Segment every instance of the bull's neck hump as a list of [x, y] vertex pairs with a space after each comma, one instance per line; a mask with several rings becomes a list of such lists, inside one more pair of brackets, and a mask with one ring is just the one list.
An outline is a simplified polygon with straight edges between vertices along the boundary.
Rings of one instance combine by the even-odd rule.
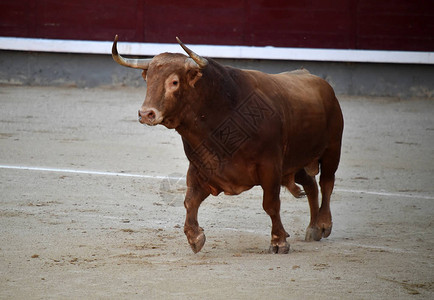
[[240, 101], [245, 98], [244, 95], [248, 89], [244, 81], [240, 80], [243, 75], [243, 71], [223, 66], [216, 63], [212, 63], [208, 70], [204, 72], [203, 77], [198, 81], [197, 86], [198, 91], [196, 100], [189, 110], [185, 110], [179, 127], [176, 129], [183, 138], [194, 143], [196, 141], [201, 142], [206, 139], [229, 119], [233, 116], [236, 109]]

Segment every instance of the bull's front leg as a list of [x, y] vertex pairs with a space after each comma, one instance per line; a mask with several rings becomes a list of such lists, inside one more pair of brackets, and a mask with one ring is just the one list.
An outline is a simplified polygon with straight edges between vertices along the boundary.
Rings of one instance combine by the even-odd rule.
[[206, 238], [202, 228], [199, 225], [197, 220], [198, 210], [200, 205], [205, 198], [209, 196], [210, 193], [206, 191], [200, 186], [196, 177], [191, 171], [191, 167], [187, 175], [187, 184], [188, 186], [184, 203], [186, 210], [186, 218], [184, 228], [184, 232], [191, 247], [194, 253], [198, 253], [201, 250], [205, 243]]
[[265, 178], [261, 185], [263, 189], [263, 208], [270, 217], [272, 222], [271, 239], [270, 252], [273, 253], [285, 254], [289, 252], [290, 246], [286, 239], [289, 235], [285, 230], [281, 221], [280, 214], [280, 180], [275, 179], [275, 174], [272, 174], [269, 178]]

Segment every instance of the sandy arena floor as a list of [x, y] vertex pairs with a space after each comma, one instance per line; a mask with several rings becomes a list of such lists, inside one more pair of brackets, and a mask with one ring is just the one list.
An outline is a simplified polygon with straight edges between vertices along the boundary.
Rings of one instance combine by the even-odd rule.
[[136, 122], [136, 114], [144, 98], [144, 89], [91, 89], [0, 86], [0, 299], [347, 299], [429, 299], [434, 297], [434, 101], [421, 99], [408, 100], [355, 97], [340, 97], [346, 123], [342, 158], [332, 202], [333, 232], [327, 240], [309, 243], [303, 241], [309, 218], [307, 199], [295, 199], [286, 191], [281, 192], [283, 224], [290, 235], [291, 252], [287, 255], [272, 255], [267, 253], [270, 237], [270, 219], [262, 209], [260, 187], [237, 196], [210, 196], [201, 207], [198, 219], [208, 238], [202, 253], [193, 254], [183, 233], [185, 212], [183, 205], [184, 181], [175, 179], [185, 174], [188, 165], [178, 134], [163, 127], [145, 127]]

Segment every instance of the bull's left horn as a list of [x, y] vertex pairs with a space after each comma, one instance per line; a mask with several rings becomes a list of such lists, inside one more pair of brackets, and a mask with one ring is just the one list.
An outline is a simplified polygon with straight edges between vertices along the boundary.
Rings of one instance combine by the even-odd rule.
[[197, 64], [200, 68], [201, 69], [205, 68], [208, 64], [208, 61], [204, 58], [200, 56], [191, 50], [186, 46], [182, 42], [177, 36], [176, 39], [180, 45], [185, 51]]
[[131, 59], [125, 58], [118, 54], [117, 47], [118, 35], [116, 35], [113, 43], [112, 50], [112, 56], [115, 61], [119, 64], [123, 66], [140, 69], [146, 70], [149, 66], [149, 64], [152, 59]]

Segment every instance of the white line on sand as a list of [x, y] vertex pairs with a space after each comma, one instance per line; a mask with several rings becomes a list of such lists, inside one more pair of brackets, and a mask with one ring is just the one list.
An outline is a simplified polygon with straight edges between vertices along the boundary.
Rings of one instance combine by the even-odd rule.
[[[55, 168], [38, 167], [24, 166], [4, 165], [0, 165], [0, 169], [4, 169], [25, 170], [29, 171], [52, 172], [62, 173], [85, 174], [89, 175], [110, 176], [127, 177], [162, 180], [165, 179], [180, 181], [178, 180], [185, 180], [185, 177], [180, 177], [157, 175], [133, 174], [129, 173], [117, 172], [106, 172], [102, 171], [82, 170]], [[334, 190], [338, 192], [361, 194], [365, 194], [381, 196], [392, 197], [399, 197], [419, 199], [425, 199], [434, 200], [433, 196], [420, 195], [416, 194], [394, 193], [379, 191], [358, 190], [352, 189], [340, 189], [338, 188]]]

